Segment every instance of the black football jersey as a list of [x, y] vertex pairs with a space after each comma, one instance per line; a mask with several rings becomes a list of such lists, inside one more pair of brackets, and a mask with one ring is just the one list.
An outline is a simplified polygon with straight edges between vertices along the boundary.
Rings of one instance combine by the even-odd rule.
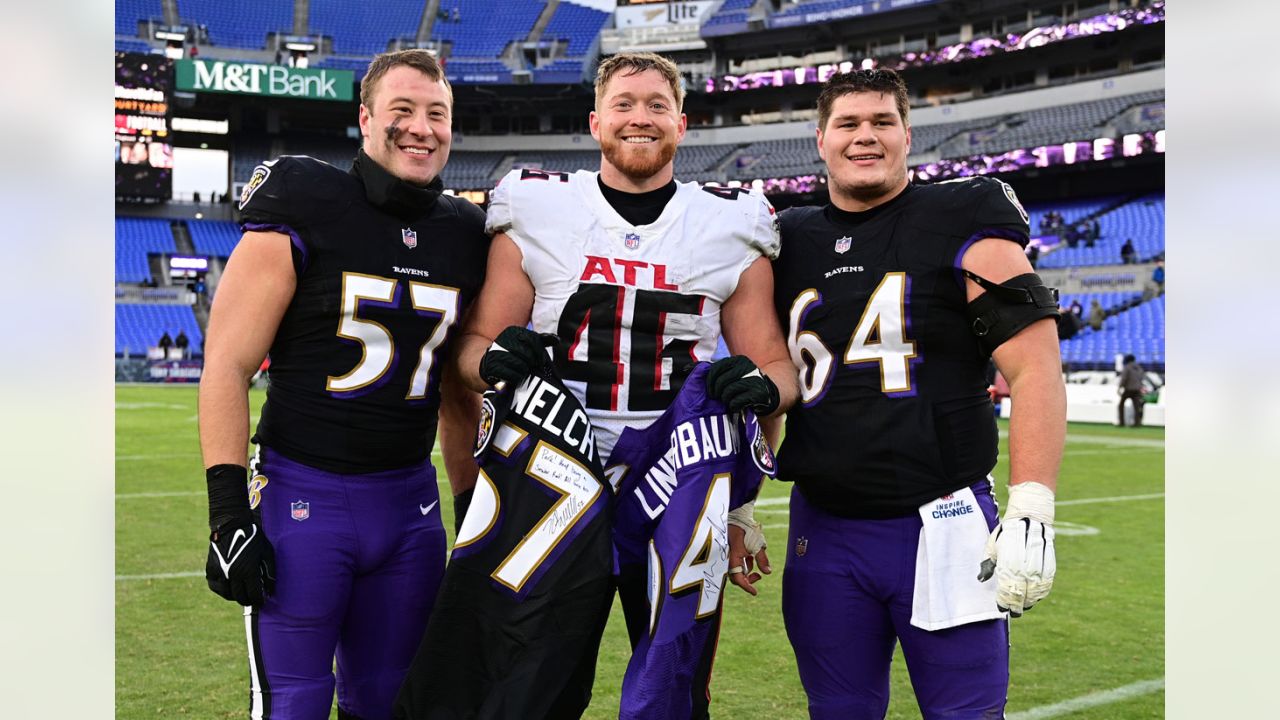
[[923, 503], [976, 481], [991, 471], [997, 459], [997, 429], [984, 375], [989, 359], [980, 350], [966, 317], [966, 291], [960, 267], [964, 252], [977, 240], [990, 237], [1005, 238], [1025, 246], [1028, 240], [1027, 217], [1011, 188], [999, 180], [980, 177], [908, 188], [887, 203], [862, 213], [844, 212], [832, 206], [795, 208], [781, 214], [782, 252], [774, 263], [776, 308], [786, 330], [791, 357], [800, 373], [801, 398], [787, 414], [785, 438], [778, 454], [779, 479], [796, 482], [808, 501], [835, 515], [858, 518], [909, 516]]
[[483, 211], [466, 200], [443, 195], [415, 209], [370, 201], [396, 180], [364, 157], [350, 173], [305, 156], [284, 156], [257, 167], [240, 201], [242, 230], [278, 231], [292, 238], [297, 287], [270, 349], [270, 385], [255, 439], [293, 459], [332, 472], [361, 473], [402, 467], [423, 461], [433, 447], [439, 402], [439, 380], [449, 340], [483, 281], [488, 246]]
[[485, 394], [477, 443], [481, 472], [451, 556], [428, 626], [397, 700], [396, 718], [554, 719], [579, 716], [589, 700], [599, 642], [612, 602], [611, 494], [602, 471], [591, 423], [582, 407], [561, 380], [553, 373]]

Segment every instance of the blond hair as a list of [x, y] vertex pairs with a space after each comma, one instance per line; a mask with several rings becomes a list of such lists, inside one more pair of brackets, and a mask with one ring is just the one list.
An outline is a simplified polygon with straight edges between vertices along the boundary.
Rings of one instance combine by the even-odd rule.
[[600, 63], [595, 80], [595, 104], [598, 109], [603, 99], [606, 87], [611, 79], [620, 73], [628, 76], [651, 70], [657, 70], [670, 85], [678, 112], [683, 110], [684, 90], [679, 70], [676, 64], [670, 60], [654, 53], [644, 52], [634, 53], [622, 53], [609, 57]]

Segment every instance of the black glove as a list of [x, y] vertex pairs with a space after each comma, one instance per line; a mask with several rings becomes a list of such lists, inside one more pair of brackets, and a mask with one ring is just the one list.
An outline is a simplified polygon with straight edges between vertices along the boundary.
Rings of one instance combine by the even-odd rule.
[[468, 509], [471, 500], [474, 493], [474, 487], [454, 496], [454, 517], [455, 539], [460, 533], [460, 529]]
[[206, 566], [206, 580], [211, 590], [223, 598], [248, 606], [260, 606], [275, 589], [275, 560], [274, 551], [253, 511], [249, 508], [246, 467], [234, 465], [219, 465], [208, 469], [206, 475], [209, 496], [210, 546]]
[[780, 400], [778, 388], [748, 357], [736, 355], [713, 362], [706, 374], [707, 389], [710, 395], [724, 404], [732, 414], [747, 408], [752, 409], [757, 415], [767, 416], [779, 408]]
[[492, 386], [501, 381], [519, 383], [531, 375], [544, 374], [552, 363], [544, 348], [553, 346], [559, 341], [555, 335], [536, 333], [526, 328], [511, 325], [502, 331], [481, 359], [479, 370], [481, 378]]

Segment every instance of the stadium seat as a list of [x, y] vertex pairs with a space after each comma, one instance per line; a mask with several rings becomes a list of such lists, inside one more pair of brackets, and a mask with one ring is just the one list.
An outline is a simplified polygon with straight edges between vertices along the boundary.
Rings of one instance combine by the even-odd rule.
[[148, 304], [123, 303], [115, 305], [116, 330], [115, 354], [144, 355], [148, 347], [153, 347], [165, 332], [175, 338], [180, 330], [188, 336], [192, 353], [198, 355], [202, 354], [203, 336], [193, 310], [190, 306], [175, 304]]
[[115, 274], [116, 282], [135, 283], [145, 282], [151, 277], [149, 253], [171, 254], [177, 251], [169, 220], [160, 219], [117, 217], [115, 221]]

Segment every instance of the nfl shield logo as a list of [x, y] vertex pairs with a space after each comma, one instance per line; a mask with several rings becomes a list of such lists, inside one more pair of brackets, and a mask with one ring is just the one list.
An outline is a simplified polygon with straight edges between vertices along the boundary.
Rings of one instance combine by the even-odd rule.
[[639, 235], [635, 233], [626, 233], [624, 239], [624, 244], [627, 249], [633, 250], [639, 247], [641, 239]]
[[808, 539], [804, 537], [799, 537], [796, 542], [795, 549], [795, 553], [797, 557], [803, 557], [807, 552]]
[[842, 254], [848, 251], [851, 247], [851, 236], [846, 236], [836, 239], [834, 248], [836, 252]]
[[309, 503], [305, 501], [300, 500], [291, 503], [291, 518], [297, 521], [303, 521], [309, 518]]
[[406, 228], [402, 230], [402, 238], [405, 245], [411, 249], [416, 248], [417, 244], [417, 232], [411, 229]]

